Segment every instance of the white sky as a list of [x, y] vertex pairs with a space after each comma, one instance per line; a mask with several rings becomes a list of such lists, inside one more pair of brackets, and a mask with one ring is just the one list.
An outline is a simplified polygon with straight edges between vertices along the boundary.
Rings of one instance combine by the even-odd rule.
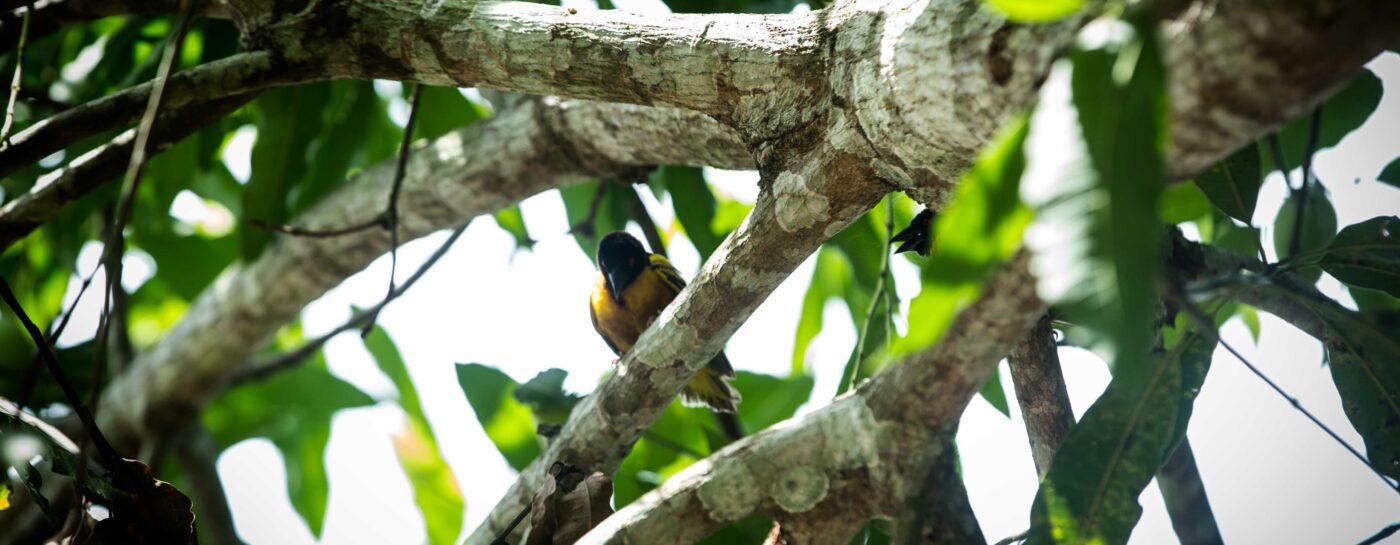
[[[514, 252], [512, 239], [487, 218], [476, 221], [452, 250], [417, 286], [383, 312], [380, 321], [402, 351], [445, 455], [456, 472], [467, 503], [466, 530], [476, 527], [515, 476], [486, 437], [455, 381], [454, 364], [474, 362], [495, 366], [521, 382], [552, 366], [569, 370], [568, 389], [587, 393], [614, 359], [590, 326], [584, 304], [592, 279], [592, 265], [568, 235], [561, 200], [553, 191], [527, 200], [522, 205], [528, 226], [540, 243], [530, 252]], [[1400, 518], [1400, 498], [1221, 349], [1198, 399], [1189, 432], [1208, 495], [1227, 543], [1355, 543]], [[327, 458], [331, 490], [322, 543], [420, 543], [426, 535], [389, 440], [403, 418], [396, 405], [343, 411], [335, 417]], [[978, 397], [964, 415], [958, 441], [968, 492], [984, 532], [991, 542], [1025, 530], [1037, 481], [1016, 403], [1009, 420]], [[1382, 105], [1363, 128], [1317, 158], [1317, 173], [1331, 191], [1341, 226], [1400, 211], [1400, 191], [1373, 181], [1380, 169], [1399, 154], [1400, 56], [1388, 54], [1371, 64], [1387, 86]], [[315, 543], [309, 531], [289, 505], [280, 453], [266, 440], [248, 440], [228, 449], [218, 460], [240, 536], [252, 545]], [[1318, 342], [1262, 312], [1263, 335], [1257, 348], [1238, 320], [1225, 326], [1224, 337], [1354, 446], [1362, 443], [1345, 418]], [[811, 259], [778, 288], [731, 340], [727, 349], [735, 368], [777, 375], [788, 373], [798, 313], [812, 267]], [[350, 305], [369, 306], [382, 297], [389, 260], [382, 258], [308, 307], [302, 315], [307, 336], [319, 335], [348, 319]], [[845, 310], [834, 301], [825, 308], [826, 328], [810, 346], [808, 367], [818, 380], [808, 411], [829, 399], [855, 336]], [[353, 333], [330, 341], [326, 355], [334, 372], [375, 396], [393, 392]], [[1060, 353], [1075, 412], [1082, 413], [1105, 388], [1110, 377], [1102, 362], [1082, 351], [1067, 348]], [[1141, 498], [1146, 513], [1131, 539], [1134, 545], [1176, 542], [1155, 484]], [[756, 193], [754, 173], [709, 171], [708, 178], [723, 190], [750, 202]], [[406, 245], [400, 252], [400, 274], [407, 277], [447, 235], [440, 233]], [[1269, 226], [1286, 193], [1279, 175], [1266, 181], [1254, 224]], [[256, 134], [240, 132], [226, 152], [231, 169], [246, 176], [247, 154]], [[678, 268], [690, 278], [699, 267], [697, 252], [679, 236], [669, 249]], [[917, 293], [917, 271], [903, 259], [895, 259], [900, 299], [907, 302]], [[136, 285], [152, 272], [148, 256], [130, 257], [124, 284]], [[68, 345], [92, 334], [94, 308], [83, 312], [63, 340]], [[670, 206], [642, 193], [659, 224], [671, 223]], [[617, 1], [636, 12], [656, 10], [657, 0]], [[1349, 302], [1334, 279], [1324, 279], [1323, 292]], [[1000, 369], [1008, 398], [1015, 400], [1004, 362]]]

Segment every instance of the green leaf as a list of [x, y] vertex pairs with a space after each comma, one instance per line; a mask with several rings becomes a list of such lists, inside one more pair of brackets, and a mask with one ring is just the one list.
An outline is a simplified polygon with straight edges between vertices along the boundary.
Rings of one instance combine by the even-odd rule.
[[731, 384], [741, 393], [743, 400], [743, 410], [739, 412], [740, 419], [749, 433], [754, 433], [791, 417], [800, 406], [810, 398], [814, 382], [811, 376], [800, 375], [783, 378], [774, 376], [743, 371], [738, 371]]
[[993, 372], [988, 379], [979, 392], [979, 395], [1006, 417], [1010, 418], [1010, 412], [1008, 400], [1001, 382], [1000, 373]]
[[134, 243], [151, 255], [157, 265], [159, 277], [175, 294], [186, 301], [192, 301], [226, 268], [237, 258], [237, 240], [230, 236], [211, 238], [196, 235], [184, 236], [169, 232], [144, 232], [133, 239]]
[[1245, 305], [1240, 305], [1237, 310], [1236, 315], [1250, 332], [1253, 341], [1257, 346], [1261, 333], [1261, 324], [1257, 309], [1253, 307]]
[[341, 81], [328, 83], [329, 100], [323, 109], [321, 122], [327, 130], [322, 131], [310, 160], [305, 181], [296, 188], [292, 213], [303, 211], [346, 182], [353, 169], [367, 166], [391, 156], [396, 150], [392, 147], [376, 146], [377, 140], [365, 137], [370, 134], [390, 134], [393, 141], [401, 138], [401, 130], [393, 124], [387, 114], [387, 103], [378, 96], [369, 81]]
[[1040, 23], [1056, 21], [1070, 15], [1083, 8], [1083, 0], [985, 0], [985, 4], [1005, 15], [1008, 19], [1018, 22]]
[[1393, 296], [1400, 297], [1400, 227], [1400, 216], [1374, 218], [1345, 228], [1329, 244], [1320, 261], [1321, 267], [1329, 274], [1350, 285], [1384, 291]]
[[807, 350], [811, 342], [823, 328], [824, 308], [827, 301], [841, 292], [845, 284], [850, 281], [846, 261], [833, 249], [824, 245], [819, 249], [816, 262], [808, 288], [804, 295], [796, 331], [790, 373], [794, 375], [804, 374]]
[[1331, 372], [1341, 398], [1345, 414], [1364, 441], [1368, 458], [1373, 466], [1390, 477], [1400, 479], [1400, 367], [1395, 364], [1400, 361], [1400, 312], [1392, 310], [1358, 314], [1333, 311], [1323, 316], [1327, 326], [1324, 343], [1328, 350]]
[[1393, 297], [1381, 291], [1355, 287], [1356, 286], [1347, 286], [1348, 290], [1356, 304], [1358, 310], [1365, 312], [1381, 310], [1400, 310], [1400, 298]]
[[[620, 508], [660, 485], [666, 479], [694, 463], [711, 452], [709, 438], [706, 430], [715, 426], [713, 416], [703, 409], [685, 407], [677, 400], [672, 402], [636, 444], [623, 461], [614, 476], [614, 498], [616, 506]], [[749, 402], [746, 398], [744, 402], [746, 411]]]
[[522, 470], [539, 455], [540, 450], [535, 423], [531, 417], [530, 410], [511, 396], [517, 385], [513, 379], [496, 369], [475, 363], [457, 365], [456, 369], [458, 381], [485, 432], [510, 465], [517, 470]]
[[1030, 270], [1037, 278], [1039, 295], [1096, 336], [1096, 348], [1110, 358], [1134, 357], [1147, 351], [1157, 297], [1154, 289], [1163, 227], [1157, 217], [1157, 201], [1165, 183], [1163, 156], [1167, 133], [1167, 106], [1162, 66], [1153, 25], [1131, 26], [1125, 22], [1099, 21], [1093, 24], [1118, 26], [1095, 29], [1108, 37], [1091, 49], [1081, 44], [1068, 60], [1057, 64], [1043, 87], [1027, 144], [1029, 163], [1021, 195], [1035, 211], [1036, 218], [1026, 232], [1026, 245], [1032, 252]]
[[1188, 183], [1181, 183], [1170, 186], [1164, 191], [1158, 204], [1159, 217], [1166, 223], [1174, 224], [1198, 220], [1208, 216], [1211, 212], [1210, 203], [1201, 189], [1194, 184]]
[[1022, 244], [1022, 235], [1031, 218], [1031, 211], [1020, 202], [1018, 195], [1022, 173], [1025, 167], [1025, 143], [1029, 127], [1023, 116], [1012, 121], [991, 145], [983, 151], [957, 188], [952, 201], [935, 219], [936, 250], [921, 267], [921, 292], [911, 303], [908, 322], [919, 327], [910, 327], [907, 335], [897, 341], [892, 351], [896, 354], [908, 354], [929, 346], [942, 336], [958, 311], [973, 301], [980, 292], [981, 283], [998, 265], [1013, 255]]
[[530, 380], [516, 388], [513, 394], [516, 400], [530, 407], [537, 421], [541, 423], [562, 424], [566, 421], [574, 406], [581, 400], [581, 396], [566, 392], [563, 387], [568, 372], [555, 368], [543, 371]]
[[1398, 157], [1385, 166], [1377, 176], [1377, 180], [1400, 189], [1400, 157]]
[[1027, 545], [1062, 544], [1093, 544], [1120, 545], [1126, 543], [1142, 512], [1137, 498], [1185, 435], [1195, 396], [1204, 380], [1215, 344], [1202, 332], [1189, 329], [1168, 351], [1122, 362], [1106, 390], [1071, 430], [1057, 452], [1035, 500]]
[[[421, 92], [419, 110], [415, 125], [415, 138], [435, 138], [464, 127], [490, 116], [490, 111], [466, 99], [456, 88], [424, 85]], [[405, 86], [406, 93], [409, 87]]]
[[672, 205], [677, 218], [685, 233], [700, 254], [702, 262], [706, 260], [727, 236], [727, 232], [717, 232], [713, 230], [713, 224], [717, 209], [715, 198], [705, 180], [701, 169], [696, 167], [664, 166], [658, 171], [672, 197]]
[[1287, 259], [1295, 256], [1289, 250], [1295, 228], [1299, 203], [1305, 201], [1298, 256], [1305, 266], [1296, 271], [1298, 275], [1315, 283], [1322, 273], [1318, 267], [1309, 266], [1334, 238], [1337, 232], [1337, 219], [1335, 210], [1324, 190], [1319, 186], [1312, 186], [1304, 199], [1300, 193], [1292, 193], [1280, 209], [1275, 221], [1274, 232], [1274, 244], [1276, 253], [1280, 259]]
[[1246, 224], [1252, 223], [1259, 190], [1263, 180], [1260, 162], [1260, 156], [1257, 144], [1251, 143], [1205, 171], [1196, 177], [1194, 182], [1216, 207], [1226, 214]]
[[464, 502], [455, 476], [443, 457], [405, 363], [393, 342], [382, 328], [376, 327], [363, 340], [365, 346], [379, 367], [391, 380], [398, 391], [399, 403], [407, 417], [406, 426], [392, 437], [396, 453], [414, 490], [414, 499], [424, 518], [429, 541], [432, 545], [454, 545], [463, 525]]
[[247, 220], [260, 220], [276, 224], [285, 223], [290, 216], [289, 195], [307, 173], [308, 153], [315, 138], [321, 131], [321, 112], [329, 97], [329, 84], [319, 83], [274, 89], [256, 100], [258, 136], [251, 153], [251, 174], [243, 193], [243, 220], [240, 224], [240, 254], [246, 262], [257, 257], [273, 236], [267, 230], [246, 224]]
[[519, 206], [513, 206], [496, 211], [493, 215], [496, 224], [513, 237], [517, 249], [532, 249], [536, 241], [532, 239], [526, 226]]
[[[1345, 136], [1363, 124], [1378, 107], [1383, 90], [1381, 80], [1368, 69], [1362, 71], [1337, 93], [1325, 101], [1321, 107], [1321, 116], [1316, 149], [1320, 151], [1337, 145]], [[1286, 162], [1291, 170], [1300, 167], [1306, 148], [1312, 113], [1301, 114], [1280, 131], [1279, 136]]]
[[295, 367], [261, 381], [248, 383], [227, 391], [204, 410], [203, 419], [221, 449], [250, 438], [266, 437], [281, 451], [286, 467], [288, 489], [292, 504], [307, 523], [314, 535], [320, 536], [324, 519], [329, 485], [325, 469], [325, 449], [330, 437], [332, 416], [342, 409], [372, 405], [375, 401], [364, 393], [330, 374], [320, 353]]
[[1259, 228], [1237, 225], [1233, 220], [1217, 212], [1211, 220], [1212, 233], [1206, 238], [1210, 244], [1242, 253], [1246, 255], [1255, 255], [1260, 253], [1262, 232]]
[[578, 231], [579, 227], [585, 225], [589, 210], [597, 194], [599, 181], [590, 181], [560, 188], [559, 193], [564, 202], [567, 219], [571, 228], [575, 228], [574, 239], [591, 261], [595, 260], [597, 241], [610, 232], [624, 229], [630, 216], [628, 194], [615, 184], [607, 188], [599, 203], [591, 233]]

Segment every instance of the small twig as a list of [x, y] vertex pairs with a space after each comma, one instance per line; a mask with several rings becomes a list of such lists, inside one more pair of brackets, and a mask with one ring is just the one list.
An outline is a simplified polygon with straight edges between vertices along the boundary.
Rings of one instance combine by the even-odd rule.
[[89, 410], [58, 361], [41, 332], [21, 306], [7, 281], [0, 276], [0, 296], [11, 309], [31, 338], [60, 388], [78, 416], [89, 438], [93, 440], [107, 467], [114, 471], [123, 472], [124, 465], [115, 450], [102, 434]]
[[[860, 328], [853, 353], [844, 370], [836, 393], [838, 397], [853, 388], [859, 370], [864, 360], [866, 343], [868, 339], [871, 322], [876, 318], [875, 314], [881, 302], [885, 297], [886, 279], [889, 269], [890, 255], [891, 251], [887, 243], [881, 245], [882, 256], [878, 279], [874, 288], [871, 299], [865, 313], [865, 319]], [[889, 205], [885, 237], [887, 242], [893, 235], [893, 199], [888, 194], [885, 198]]]
[[598, 185], [591, 201], [588, 213], [583, 221], [571, 227], [566, 234], [577, 235], [582, 235], [591, 239], [596, 236], [595, 228], [596, 218], [602, 202], [607, 192], [608, 187], [611, 183], [610, 179], [604, 179], [598, 180]]
[[262, 229], [274, 232], [293, 236], [313, 238], [329, 238], [351, 234], [377, 227], [382, 227], [385, 223], [385, 218], [382, 213], [367, 220], [345, 227], [321, 230], [305, 228], [284, 224], [276, 224], [259, 219], [248, 219], [249, 224]]
[[1338, 434], [1309, 411], [1294, 397], [1290, 395], [1223, 339], [1216, 330], [1213, 321], [1203, 314], [1198, 308], [1181, 297], [1177, 291], [1173, 291], [1172, 296], [1181, 308], [1185, 310], [1190, 318], [1196, 321], [1203, 331], [1215, 340], [1286, 401], [1361, 462], [1395, 493], [1400, 494], [1400, 487], [1393, 483], [1383, 474], [1362, 454], [1344, 440]]
[[525, 505], [521, 510], [498, 536], [490, 542], [490, 545], [510, 545], [507, 539], [515, 529], [531, 511], [533, 502], [528, 500]]
[[1275, 167], [1283, 175], [1286, 185], [1290, 191], [1294, 189], [1291, 179], [1291, 174], [1287, 164], [1277, 132], [1270, 134], [1267, 138], [1268, 144]]
[[13, 125], [15, 104], [21, 90], [22, 65], [31, 15], [33, 8], [32, 2], [25, 6], [20, 35], [16, 51], [15, 60], [16, 64], [3, 124], [0, 128], [0, 151], [3, 151], [9, 147], [9, 137]]
[[1400, 523], [1392, 523], [1381, 530], [1372, 536], [1357, 544], [1360, 545], [1373, 545], [1379, 543], [1386, 538], [1400, 531]]
[[1293, 230], [1290, 234], [1289, 245], [1289, 256], [1297, 256], [1301, 247], [1301, 237], [1304, 227], [1305, 211], [1307, 207], [1310, 187], [1312, 183], [1312, 163], [1319, 132], [1322, 107], [1320, 104], [1314, 111], [1311, 117], [1308, 135], [1302, 167], [1302, 178], [1301, 187], [1292, 193], [1297, 202], [1295, 209], [1295, 218]]
[[396, 288], [395, 280], [397, 265], [397, 252], [399, 244], [399, 220], [398, 203], [407, 163], [420, 104], [422, 85], [416, 84], [410, 100], [410, 110], [398, 152], [396, 168], [386, 209], [383, 215], [383, 226], [389, 231], [391, 241], [388, 286], [384, 300], [370, 316], [368, 322], [362, 326], [361, 337], [369, 336], [377, 319], [378, 311], [393, 298]]
[[625, 189], [628, 193], [632, 219], [638, 223], [653, 253], [666, 257], [667, 253], [659, 230], [650, 215], [635, 186], [626, 186]]
[[[62, 312], [61, 316], [55, 323], [56, 325], [51, 324], [51, 330], [47, 335], [47, 341], [50, 348], [54, 347], [58, 339], [66, 328], [83, 296], [93, 281], [97, 272], [103, 267], [99, 262], [84, 279], [73, 301]], [[20, 396], [17, 401], [17, 406], [21, 410], [26, 406], [37, 385], [39, 371], [42, 365], [42, 359], [37, 353], [32, 364], [26, 373]]]
[[361, 327], [390, 302], [400, 296], [413, 286], [432, 267], [443, 257], [464, 232], [471, 222], [455, 229], [449, 236], [428, 258], [419, 269], [383, 301], [373, 307], [357, 313], [339, 327], [306, 343], [297, 349], [248, 366], [246, 370], [232, 379], [232, 384], [236, 385], [265, 378], [285, 369], [295, 366], [317, 351], [332, 338], [337, 335]]

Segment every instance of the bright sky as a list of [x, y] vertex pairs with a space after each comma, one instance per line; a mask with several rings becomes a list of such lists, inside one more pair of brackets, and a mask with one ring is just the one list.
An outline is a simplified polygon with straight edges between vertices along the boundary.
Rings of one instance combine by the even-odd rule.
[[[472, 361], [497, 367], [521, 382], [552, 366], [569, 370], [568, 389], [587, 393], [615, 359], [592, 330], [584, 305], [592, 278], [592, 265], [568, 235], [561, 199], [553, 192], [527, 199], [522, 206], [530, 232], [541, 241], [531, 252], [515, 252], [512, 239], [487, 218], [474, 223], [450, 253], [406, 295], [386, 309], [380, 319], [405, 357], [446, 457], [456, 472], [467, 502], [466, 529], [476, 526], [516, 477], [483, 433], [456, 382], [453, 365]], [[1400, 518], [1400, 498], [1221, 349], [1198, 399], [1189, 433], [1208, 494], [1227, 543], [1355, 543]], [[327, 459], [331, 487], [323, 544], [420, 543], [426, 535], [389, 440], [403, 418], [395, 404], [343, 411], [335, 418]], [[964, 415], [958, 441], [965, 478], [974, 509], [989, 541], [1024, 531], [1037, 484], [1024, 427], [1014, 403], [1010, 420], [978, 397]], [[1400, 56], [1390, 53], [1371, 64], [1387, 87], [1381, 107], [1363, 128], [1317, 158], [1317, 173], [1331, 191], [1341, 226], [1400, 211], [1400, 191], [1374, 181], [1382, 166], [1400, 154], [1400, 110]], [[270, 441], [249, 439], [228, 449], [218, 460], [239, 533], [250, 545], [315, 543], [309, 531], [289, 505], [280, 455]], [[1263, 334], [1257, 347], [1238, 320], [1225, 326], [1224, 337], [1353, 445], [1363, 444], [1344, 416], [1318, 342], [1262, 312]], [[780, 375], [788, 372], [798, 311], [813, 266], [810, 259], [777, 289], [730, 341], [727, 352], [738, 369]], [[384, 257], [308, 307], [302, 315], [307, 336], [316, 336], [346, 321], [351, 305], [369, 306], [382, 297], [389, 261]], [[808, 367], [818, 379], [809, 411], [829, 399], [855, 336], [844, 309], [833, 301], [826, 309], [826, 328], [810, 347]], [[332, 371], [374, 395], [391, 394], [392, 386], [373, 364], [356, 335], [341, 335], [326, 347]], [[1060, 355], [1075, 412], [1080, 415], [1105, 388], [1110, 378], [1103, 363], [1087, 352], [1066, 348]], [[1154, 484], [1141, 497], [1145, 513], [1131, 540], [1134, 545], [1177, 543]], [[706, 177], [723, 191], [751, 202], [756, 193], [756, 173], [710, 171]], [[406, 245], [400, 252], [400, 274], [407, 277], [447, 235], [440, 233]], [[1266, 182], [1254, 224], [1269, 226], [1287, 191], [1277, 174]], [[226, 153], [232, 171], [246, 177], [248, 149], [256, 135], [250, 131], [237, 135]], [[680, 237], [669, 248], [677, 267], [690, 278], [699, 269], [698, 253]], [[893, 262], [901, 300], [908, 302], [917, 292], [917, 270], [901, 258]], [[136, 285], [151, 273], [149, 258], [130, 257], [125, 284]], [[658, 203], [641, 191], [658, 223], [671, 223], [670, 202]], [[64, 344], [91, 336], [92, 325], [79, 317]], [[634, 12], [656, 10], [657, 0], [616, 1]], [[1334, 279], [1325, 278], [1322, 291], [1345, 302], [1351, 301]], [[1000, 368], [1009, 399], [1015, 399], [1004, 362]], [[95, 247], [85, 253], [84, 272], [96, 258]], [[402, 123], [407, 107], [398, 105], [393, 116]], [[380, 92], [393, 93], [398, 84], [385, 84]]]

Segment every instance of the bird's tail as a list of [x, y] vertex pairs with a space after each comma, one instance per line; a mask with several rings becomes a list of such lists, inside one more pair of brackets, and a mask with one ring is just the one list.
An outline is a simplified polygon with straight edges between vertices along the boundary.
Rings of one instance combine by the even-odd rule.
[[726, 380], [733, 377], [734, 373], [725, 355], [721, 352], [705, 368], [700, 370], [688, 383], [682, 393], [682, 401], [689, 406], [706, 406], [719, 413], [735, 413], [741, 399], [740, 395]]

